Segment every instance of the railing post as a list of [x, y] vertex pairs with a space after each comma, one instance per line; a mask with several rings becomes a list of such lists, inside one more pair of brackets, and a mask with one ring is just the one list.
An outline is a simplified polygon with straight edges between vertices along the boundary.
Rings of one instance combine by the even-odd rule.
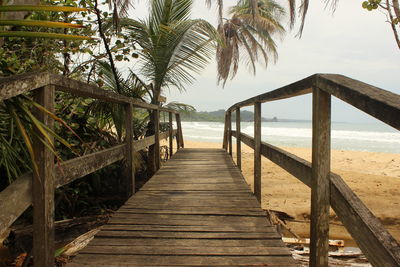
[[228, 151], [230, 156], [232, 157], [232, 125], [231, 116], [231, 112], [228, 112], [228, 130], [227, 134], [228, 140]]
[[227, 145], [228, 139], [228, 112], [226, 112], [225, 115], [224, 127], [223, 142], [223, 150], [224, 148], [227, 152], [228, 147], [228, 143]]
[[257, 101], [254, 105], [254, 193], [258, 201], [261, 203], [261, 103]]
[[125, 169], [125, 177], [124, 188], [126, 195], [126, 200], [135, 193], [135, 168], [134, 164], [133, 141], [133, 117], [132, 112], [133, 114], [133, 108], [131, 103], [128, 104], [125, 104], [125, 115], [126, 113], [125, 121], [126, 141], [125, 139], [126, 144]]
[[310, 252], [310, 267], [321, 267], [328, 266], [329, 236], [329, 219], [330, 197], [330, 135], [331, 113], [331, 97], [329, 93], [325, 92], [318, 88], [313, 87], [313, 124], [312, 147], [312, 170], [311, 193], [311, 227], [310, 231], [311, 235]]
[[160, 137], [159, 139], [160, 129], [159, 125], [160, 119], [160, 114], [158, 109], [157, 109], [153, 111], [154, 113], [154, 129], [155, 131], [154, 136], [155, 140], [154, 149], [154, 157], [155, 167], [155, 171], [158, 171], [160, 168]]
[[240, 170], [241, 170], [241, 135], [240, 116], [240, 108], [237, 108], [236, 111], [236, 133], [237, 157], [237, 165]]
[[177, 125], [179, 125], [179, 129], [178, 130], [180, 137], [180, 145], [183, 149], [184, 147], [184, 143], [183, 134], [181, 122], [181, 118], [179, 112], [177, 115], [178, 120], [177, 121]]
[[[35, 136], [33, 139], [33, 147], [37, 169], [33, 174], [33, 186], [32, 190], [33, 212], [33, 247], [34, 267], [54, 266], [54, 255], [55, 251], [54, 246], [54, 192], [55, 188], [54, 179], [54, 153]], [[38, 89], [34, 93], [34, 100], [52, 113], [54, 110], [54, 94], [55, 88], [52, 84]], [[35, 111], [36, 118], [51, 129], [55, 128], [53, 119], [42, 111]], [[54, 141], [50, 136], [46, 142], [51, 146]], [[37, 129], [37, 135], [40, 136], [42, 135]]]
[[173, 119], [172, 112], [169, 112], [169, 154], [171, 158], [173, 154]]

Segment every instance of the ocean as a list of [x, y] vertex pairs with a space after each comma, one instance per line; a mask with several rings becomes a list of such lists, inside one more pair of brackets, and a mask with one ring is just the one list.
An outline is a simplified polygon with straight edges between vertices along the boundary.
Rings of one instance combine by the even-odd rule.
[[[349, 150], [394, 153], [400, 153], [400, 131], [382, 124], [364, 123], [366, 124], [358, 123], [332, 122], [331, 143], [332, 149], [339, 150]], [[311, 122], [262, 122], [262, 140], [273, 145], [284, 147], [311, 147], [311, 139], [312, 131]], [[184, 139], [187, 140], [202, 142], [211, 142], [222, 143], [224, 124], [217, 122], [190, 122], [184, 121], [182, 124]], [[253, 122], [241, 122], [241, 131], [253, 137]], [[236, 129], [235, 123], [232, 123], [232, 130]]]

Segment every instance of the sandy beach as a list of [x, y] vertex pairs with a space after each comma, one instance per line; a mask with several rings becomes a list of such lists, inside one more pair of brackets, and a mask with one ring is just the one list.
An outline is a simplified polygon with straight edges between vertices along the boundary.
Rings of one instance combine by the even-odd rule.
[[[331, 161], [332, 171], [340, 175], [373, 213], [377, 216], [396, 239], [400, 241], [400, 154], [395, 154], [375, 152], [332, 150]], [[289, 227], [300, 236], [308, 237], [308, 222], [310, 211], [310, 189], [294, 177], [267, 159], [263, 158], [262, 163], [262, 208], [283, 211], [296, 218], [299, 222], [290, 223]], [[248, 184], [252, 187], [253, 181], [253, 150], [242, 143], [242, 172]], [[330, 229], [331, 239], [344, 239], [348, 245], [352, 245], [352, 241], [350, 236], [332, 211], [332, 223]], [[307, 148], [293, 148], [283, 147], [288, 151], [311, 162], [311, 150]], [[185, 140], [185, 147], [200, 148], [221, 148], [221, 144], [217, 143], [194, 142]], [[234, 144], [234, 161], [236, 158], [236, 150]]]

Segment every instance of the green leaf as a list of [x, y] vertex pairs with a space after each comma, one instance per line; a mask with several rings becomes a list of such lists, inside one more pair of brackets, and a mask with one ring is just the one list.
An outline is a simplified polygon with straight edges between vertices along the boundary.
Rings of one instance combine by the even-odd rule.
[[0, 12], [4, 12], [25, 11], [45, 11], [64, 12], [73, 12], [88, 11], [88, 9], [86, 8], [81, 8], [65, 6], [47, 5], [2, 5], [4, 6], [0, 6]]
[[50, 33], [40, 32], [36, 32], [16, 31], [0, 31], [0, 37], [18, 37], [39, 38], [47, 38], [56, 39], [77, 40], [92, 40], [93, 38], [85, 36], [72, 35], [62, 34]]
[[0, 20], [0, 25], [4, 25], [23, 26], [42, 27], [55, 28], [84, 28], [84, 26], [80, 24], [76, 24], [60, 22], [45, 21], [37, 20]]

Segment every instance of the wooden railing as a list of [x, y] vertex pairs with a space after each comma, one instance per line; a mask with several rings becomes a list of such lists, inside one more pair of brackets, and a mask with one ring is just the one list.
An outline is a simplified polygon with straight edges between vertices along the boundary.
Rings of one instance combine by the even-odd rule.
[[[154, 152], [155, 171], [160, 168], [160, 140], [169, 138], [170, 155], [172, 155], [173, 147], [172, 139], [176, 135], [177, 143], [177, 149], [183, 147], [183, 138], [179, 113], [173, 110], [146, 103], [93, 86], [88, 84], [50, 73], [29, 73], [31, 74], [18, 75], [7, 78], [0, 79], [0, 101], [34, 90], [34, 97], [36, 101], [50, 111], [54, 110], [54, 91], [59, 90], [83, 97], [87, 97], [124, 105], [126, 113], [125, 126], [126, 135], [125, 142], [107, 149], [63, 162], [60, 167], [54, 165], [54, 156], [48, 148], [39, 141], [34, 141], [35, 160], [39, 170], [39, 175], [28, 173], [20, 177], [0, 193], [0, 237], [13, 222], [32, 204], [33, 208], [33, 253], [35, 266], [54, 266], [54, 189], [62, 186], [120, 160], [124, 160], [124, 174], [123, 186], [126, 198], [135, 193], [134, 158], [134, 153], [152, 145], [156, 146]], [[156, 111], [155, 134], [134, 142], [132, 124], [133, 107], [141, 108]], [[169, 112], [169, 131], [159, 133], [159, 112]], [[53, 123], [51, 118], [42, 112], [38, 112], [37, 117], [52, 129]], [[173, 130], [173, 113], [176, 117], [177, 130]]]
[[[223, 146], [232, 156], [232, 136], [237, 138], [237, 165], [241, 169], [241, 142], [254, 149], [254, 192], [257, 198], [261, 203], [261, 155], [267, 158], [287, 171], [311, 188], [311, 223], [310, 266], [328, 266], [329, 216], [329, 208], [332, 207], [361, 249], [373, 266], [381, 267], [386, 266], [400, 266], [400, 245], [383, 226], [380, 222], [346, 184], [340, 176], [330, 171], [331, 95], [336, 97], [367, 113], [400, 131], [400, 96], [370, 85], [341, 75], [329, 74], [316, 74], [307, 78], [267, 93], [262, 94], [233, 105], [227, 110], [226, 114]], [[298, 157], [270, 144], [261, 141], [261, 103], [283, 99], [306, 94], [313, 93], [312, 142], [312, 163]], [[254, 138], [240, 132], [240, 107], [254, 105]], [[232, 130], [231, 121], [231, 114], [236, 111], [236, 131]]]

